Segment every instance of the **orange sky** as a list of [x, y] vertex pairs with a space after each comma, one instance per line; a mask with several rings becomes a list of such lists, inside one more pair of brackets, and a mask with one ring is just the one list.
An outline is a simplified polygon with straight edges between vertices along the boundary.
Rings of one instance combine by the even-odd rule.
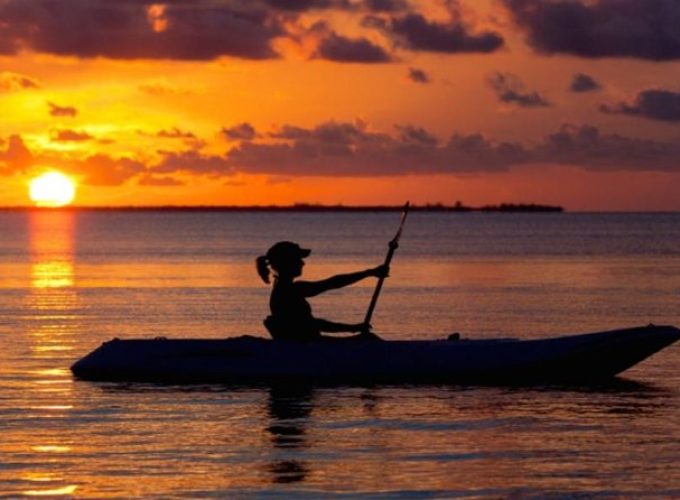
[[449, 0], [416, 1], [402, 0], [176, 0], [169, 2], [81, 0], [0, 0], [0, 205], [29, 205], [27, 182], [46, 170], [60, 170], [78, 181], [77, 205], [221, 205], [311, 203], [390, 204], [463, 201], [472, 205], [506, 202], [558, 203], [571, 210], [680, 210], [680, 38], [680, 0]]

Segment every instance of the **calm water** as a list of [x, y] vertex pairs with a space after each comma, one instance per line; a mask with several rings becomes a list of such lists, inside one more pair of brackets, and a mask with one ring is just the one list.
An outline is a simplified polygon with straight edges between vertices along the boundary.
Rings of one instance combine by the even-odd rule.
[[[246, 334], [265, 336], [260, 321], [267, 313], [268, 290], [254, 272], [253, 259], [278, 239], [292, 239], [314, 249], [304, 272], [311, 279], [379, 264], [398, 223], [398, 214], [119, 213], [0, 212], [0, 496], [87, 497], [205, 497], [319, 495], [443, 497], [468, 496], [482, 497], [587, 495], [680, 497], [680, 345], [675, 345], [626, 373], [621, 381], [605, 387], [482, 388], [453, 386], [321, 387], [288, 391], [264, 387], [174, 386], [92, 383], [72, 380], [68, 367], [75, 360], [111, 337], [221, 337]], [[411, 217], [373, 319], [375, 330], [387, 338], [441, 338], [454, 330], [470, 337], [512, 336], [530, 338], [653, 323], [680, 325], [680, 214], [415, 214]], [[374, 285], [369, 282], [313, 299], [316, 314], [348, 322], [361, 322]]]

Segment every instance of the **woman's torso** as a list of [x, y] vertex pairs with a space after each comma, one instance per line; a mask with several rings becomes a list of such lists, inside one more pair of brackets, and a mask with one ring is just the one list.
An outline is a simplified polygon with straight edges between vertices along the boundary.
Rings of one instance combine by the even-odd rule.
[[273, 319], [277, 332], [277, 337], [292, 340], [307, 340], [318, 338], [320, 334], [309, 303], [303, 295], [295, 282], [283, 282], [277, 281], [274, 285], [270, 299], [270, 307]]

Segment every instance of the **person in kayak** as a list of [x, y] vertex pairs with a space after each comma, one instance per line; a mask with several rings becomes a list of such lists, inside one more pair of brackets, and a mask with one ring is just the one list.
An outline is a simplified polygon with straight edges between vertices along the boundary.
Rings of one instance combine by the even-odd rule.
[[270, 299], [271, 315], [265, 319], [264, 324], [274, 339], [308, 341], [335, 338], [322, 336], [321, 332], [336, 333], [347, 332], [360, 334], [346, 338], [360, 339], [379, 338], [369, 331], [371, 326], [365, 323], [349, 324], [334, 322], [314, 317], [307, 298], [312, 297], [327, 291], [348, 286], [369, 277], [387, 277], [390, 268], [383, 265], [354, 273], [342, 274], [318, 281], [294, 281], [297, 277], [301, 276], [305, 258], [310, 255], [311, 250], [302, 248], [297, 244], [289, 241], [280, 241], [272, 246], [266, 254], [256, 259], [257, 272], [265, 283], [270, 284], [270, 272], [273, 271], [274, 281]]

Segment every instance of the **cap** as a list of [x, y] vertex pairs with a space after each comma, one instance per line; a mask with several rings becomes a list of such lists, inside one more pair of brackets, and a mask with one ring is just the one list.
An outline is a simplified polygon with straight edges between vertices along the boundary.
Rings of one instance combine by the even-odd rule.
[[266, 256], [268, 260], [276, 262], [308, 257], [312, 250], [302, 248], [296, 243], [288, 241], [280, 241], [275, 244], [267, 251]]

